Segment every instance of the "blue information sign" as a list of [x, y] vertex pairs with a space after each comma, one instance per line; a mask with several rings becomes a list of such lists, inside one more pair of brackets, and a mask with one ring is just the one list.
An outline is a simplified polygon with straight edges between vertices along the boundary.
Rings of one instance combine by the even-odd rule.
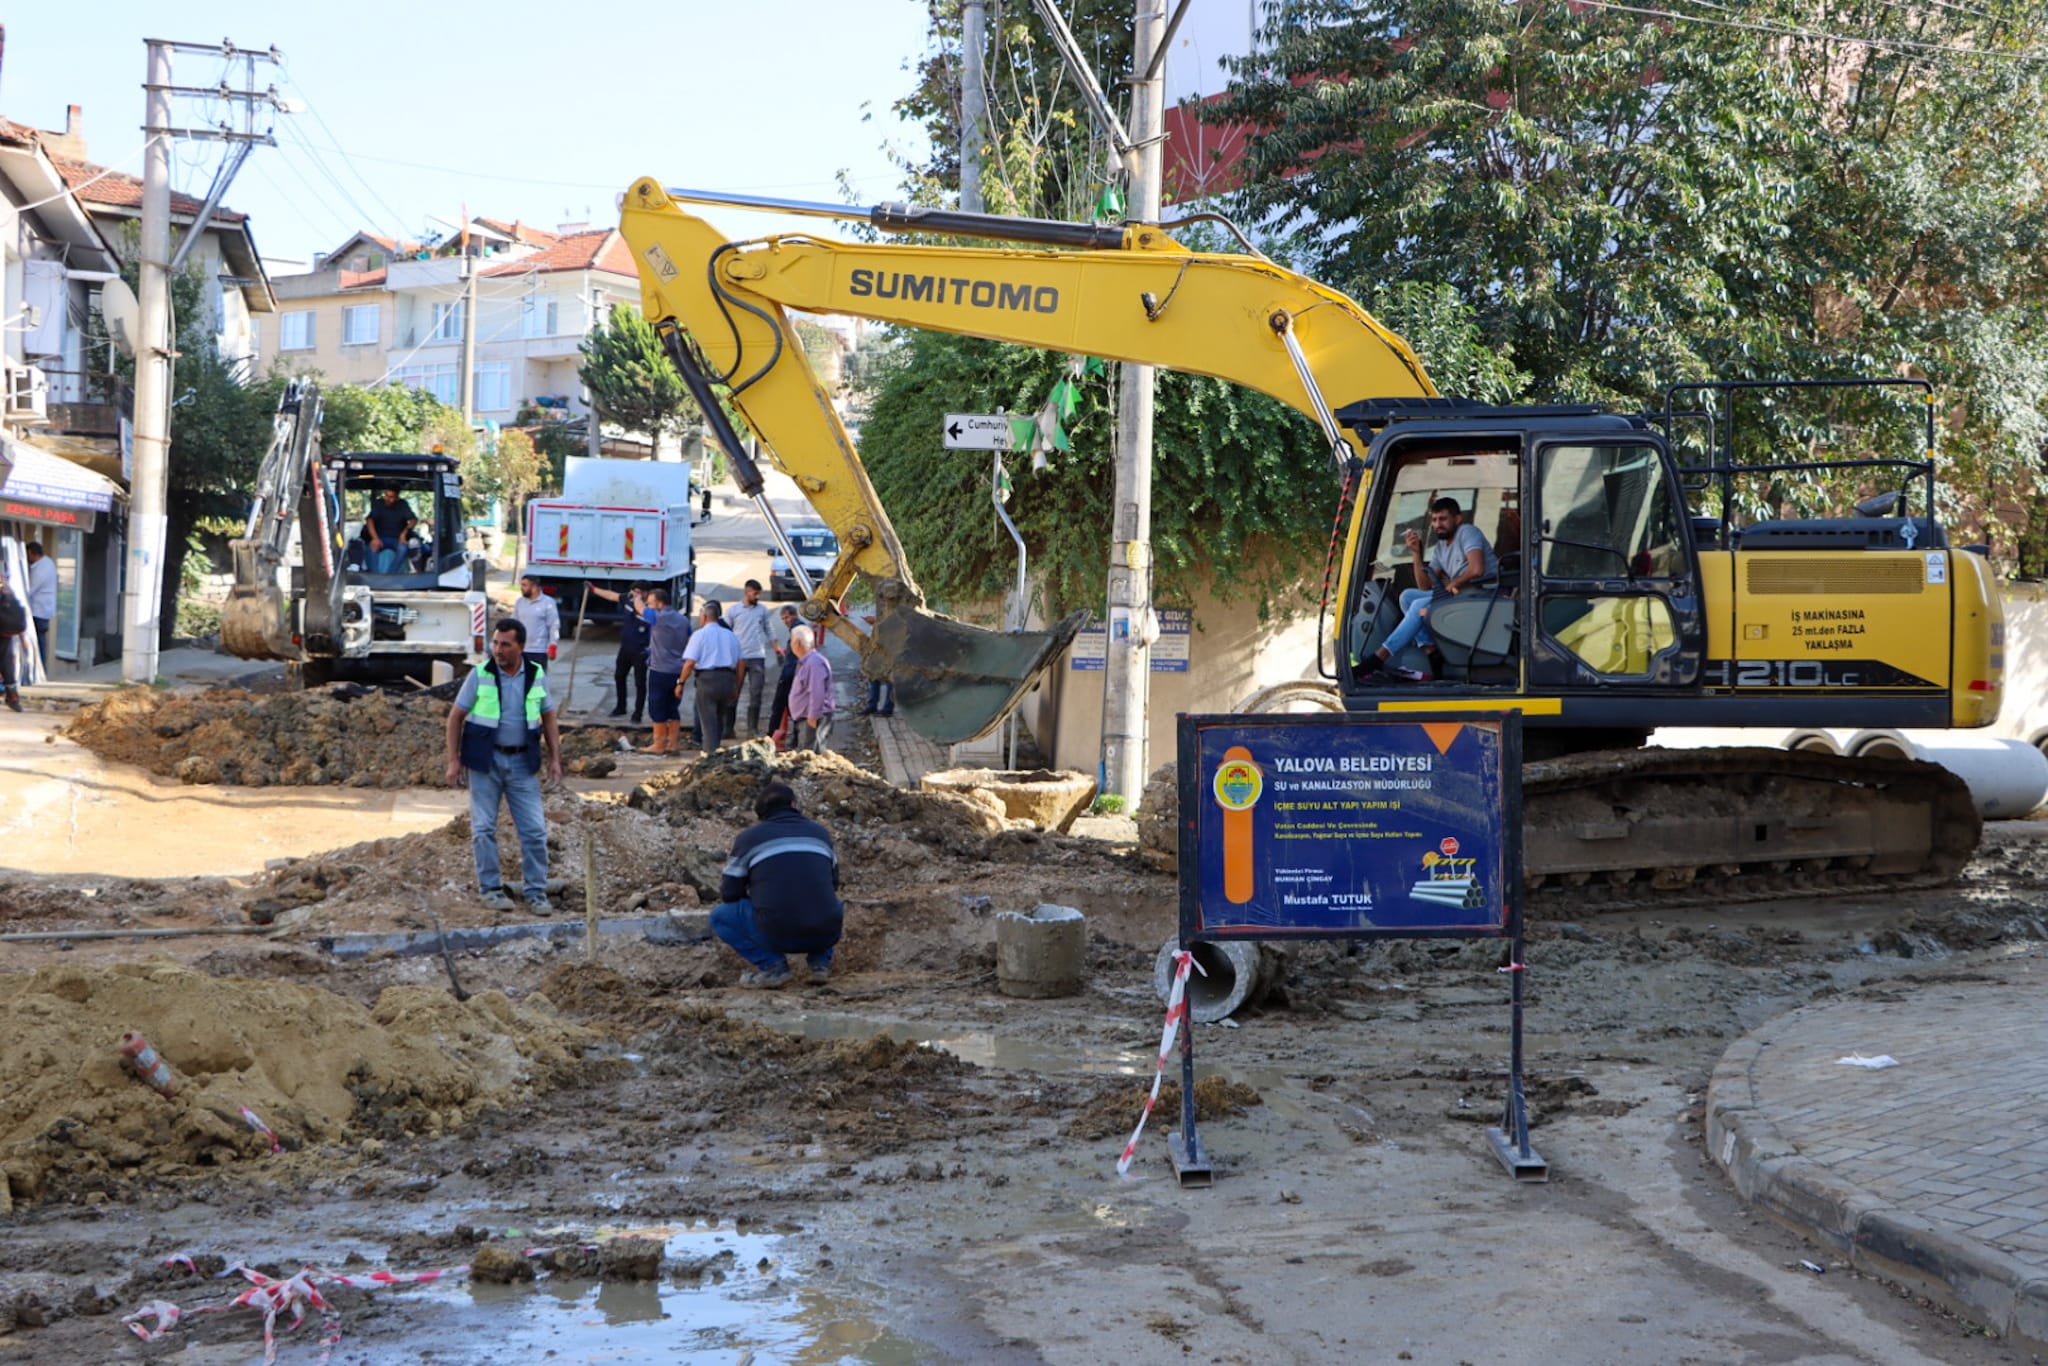
[[1185, 716], [1181, 718], [1181, 831], [1183, 879], [1183, 937], [1189, 940], [1404, 936], [1499, 936], [1509, 932], [1510, 901], [1519, 891], [1519, 736], [1513, 715]]
[[[1494, 937], [1509, 940], [1510, 1062], [1502, 1126], [1487, 1131], [1498, 1160], [1520, 1180], [1546, 1180], [1548, 1167], [1530, 1145], [1522, 1082], [1521, 719], [1516, 713], [1382, 713], [1182, 716], [1178, 718], [1180, 949], [1199, 965], [1205, 941], [1341, 938]], [[1207, 1184], [1211, 1172], [1197, 1133], [1194, 1104], [1194, 1042], [1192, 1029], [1182, 1032], [1182, 1132], [1173, 1139], [1174, 1162], [1184, 1184]]]

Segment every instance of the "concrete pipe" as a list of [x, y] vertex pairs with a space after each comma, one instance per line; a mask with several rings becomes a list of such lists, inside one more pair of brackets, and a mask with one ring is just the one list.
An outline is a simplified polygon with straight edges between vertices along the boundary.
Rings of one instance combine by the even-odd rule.
[[1850, 753], [1859, 757], [1906, 757], [1938, 764], [1964, 779], [1979, 812], [1985, 819], [2014, 819], [2026, 817], [2048, 799], [2048, 754], [2024, 741], [1941, 732], [1914, 733], [1892, 730], [1860, 731], [1850, 742]]
[[1916, 744], [1901, 731], [1889, 729], [1874, 729], [1856, 732], [1848, 742], [1847, 753], [1857, 758], [1916, 759], [1922, 757]]
[[[1242, 1007], [1255, 1007], [1281, 980], [1284, 968], [1283, 955], [1263, 943], [1236, 941], [1224, 943], [1201, 942], [1192, 946], [1197, 970], [1190, 975], [1186, 996], [1191, 1018], [1197, 1023], [1215, 1023], [1231, 1016]], [[1180, 948], [1177, 936], [1166, 941], [1155, 960], [1154, 986], [1162, 1003], [1170, 994], [1174, 972], [1174, 956]]]
[[1648, 744], [1667, 749], [1718, 748], [1773, 748], [1790, 747], [1792, 738], [1809, 731], [1789, 732], [1781, 728], [1759, 727], [1659, 727], [1651, 733]]
[[1802, 730], [1792, 732], [1785, 737], [1783, 747], [1791, 751], [1820, 753], [1838, 756], [1843, 753], [1840, 740], [1824, 730]]
[[1006, 996], [1025, 998], [1049, 998], [1076, 994], [1081, 986], [1087, 941], [1085, 916], [1075, 908], [1040, 903], [1028, 916], [1009, 911], [996, 916], [997, 971], [998, 989]]

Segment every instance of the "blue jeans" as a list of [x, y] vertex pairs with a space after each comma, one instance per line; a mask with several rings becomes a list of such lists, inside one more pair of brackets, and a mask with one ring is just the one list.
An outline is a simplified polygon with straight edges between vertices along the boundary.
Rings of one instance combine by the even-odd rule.
[[[755, 968], [773, 975], [787, 971], [786, 955], [772, 947], [761, 933], [756, 923], [751, 900], [743, 897], [740, 901], [720, 903], [711, 910], [709, 919], [712, 932]], [[805, 951], [808, 965], [815, 968], [829, 967], [833, 960], [836, 944], [822, 949]]]
[[1434, 596], [1432, 589], [1417, 589], [1403, 590], [1400, 599], [1402, 619], [1383, 641], [1382, 646], [1390, 660], [1398, 660], [1399, 655], [1412, 644], [1427, 648], [1435, 643], [1427, 628], [1427, 622], [1424, 613]]
[[866, 702], [866, 710], [872, 715], [892, 716], [894, 709], [893, 684], [887, 681], [870, 679], [868, 683]]
[[494, 753], [491, 767], [485, 770], [467, 769], [474, 859], [480, 889], [486, 894], [502, 890], [497, 831], [500, 799], [509, 807], [520, 843], [524, 897], [531, 900], [545, 895], [548, 870], [545, 817], [538, 772], [528, 772], [524, 756]]

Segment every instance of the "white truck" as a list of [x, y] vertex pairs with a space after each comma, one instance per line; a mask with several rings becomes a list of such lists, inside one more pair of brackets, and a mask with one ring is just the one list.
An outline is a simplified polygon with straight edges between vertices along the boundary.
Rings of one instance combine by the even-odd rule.
[[526, 508], [526, 562], [524, 568], [559, 603], [566, 630], [581, 612], [592, 618], [616, 618], [622, 606], [591, 594], [585, 602], [586, 583], [620, 593], [635, 585], [667, 587], [678, 610], [689, 609], [695, 585], [691, 467], [690, 463], [594, 457], [568, 457], [561, 497], [531, 501]]

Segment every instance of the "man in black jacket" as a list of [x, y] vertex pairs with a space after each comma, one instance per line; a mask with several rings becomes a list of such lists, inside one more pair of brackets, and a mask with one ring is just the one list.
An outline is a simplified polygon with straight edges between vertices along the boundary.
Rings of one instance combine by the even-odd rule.
[[794, 792], [786, 783], [771, 781], [762, 788], [755, 801], [757, 823], [737, 836], [722, 875], [719, 904], [710, 913], [711, 930], [753, 966], [740, 977], [742, 987], [776, 990], [793, 980], [785, 955], [804, 952], [811, 984], [825, 984], [843, 927], [843, 908], [838, 896], [839, 868], [830, 834], [823, 826], [798, 814]]

